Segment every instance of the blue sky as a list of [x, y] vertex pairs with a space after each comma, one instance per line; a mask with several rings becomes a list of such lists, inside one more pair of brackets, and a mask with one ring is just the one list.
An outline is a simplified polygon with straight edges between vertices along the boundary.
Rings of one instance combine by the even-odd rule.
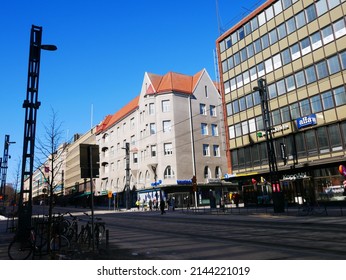
[[43, 26], [42, 44], [55, 44], [59, 49], [55, 52], [42, 51], [38, 97], [41, 105], [38, 111], [36, 136], [42, 139], [44, 134], [43, 125], [49, 124], [53, 107], [68, 141], [75, 133], [85, 133], [91, 126], [101, 122], [106, 115], [114, 113], [139, 94], [145, 71], [163, 75], [170, 71], [192, 75], [205, 68], [213, 79], [215, 79], [214, 53], [216, 40], [219, 35], [216, 2], [218, 2], [221, 26], [225, 28], [233, 25], [264, 1], [254, 0], [245, 1], [227, 0], [173, 0], [169, 1], [151, 0], [144, 1], [136, 0], [61, 0], [57, 1], [45, 0], [2, 0], [0, 6], [1, 43], [0, 48], [1, 57], [0, 80], [1, 84], [0, 137], [0, 157], [2, 157], [5, 134], [10, 134], [10, 141], [16, 141], [9, 149], [11, 157], [8, 164], [7, 182], [13, 182], [23, 149], [24, 113], [22, 105], [26, 95], [30, 35], [31, 25]]

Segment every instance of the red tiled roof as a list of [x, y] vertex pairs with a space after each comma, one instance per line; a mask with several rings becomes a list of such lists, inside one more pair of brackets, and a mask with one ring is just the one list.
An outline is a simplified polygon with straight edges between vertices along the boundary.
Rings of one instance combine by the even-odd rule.
[[123, 107], [113, 115], [108, 115], [105, 119], [105, 120], [101, 122], [101, 124], [97, 126], [96, 131], [97, 134], [107, 129], [125, 117], [130, 113], [135, 110], [138, 106], [139, 96], [137, 96], [131, 101]]
[[[176, 91], [181, 93], [192, 94], [197, 84], [205, 70], [204, 69], [192, 76], [171, 72], [170, 72], [162, 76], [155, 74], [149, 73], [147, 74], [150, 80], [150, 84], [146, 90], [146, 94], [158, 94], [160, 93]], [[96, 127], [96, 135], [107, 129], [125, 117], [133, 111], [138, 108], [138, 104], [140, 96], [138, 96], [135, 98], [113, 115], [107, 115], [103, 121]]]
[[173, 72], [166, 73], [163, 77], [155, 74], [148, 73], [148, 76], [152, 84], [147, 88], [146, 94], [151, 94], [175, 91], [188, 94], [192, 94], [196, 85], [200, 78], [202, 74], [205, 70], [204, 69], [199, 72], [193, 76], [190, 76]]

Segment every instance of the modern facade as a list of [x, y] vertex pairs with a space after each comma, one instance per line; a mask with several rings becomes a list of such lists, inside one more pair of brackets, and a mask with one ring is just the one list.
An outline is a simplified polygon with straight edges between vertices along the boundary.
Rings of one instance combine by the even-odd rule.
[[[227, 140], [228, 180], [239, 183], [239, 188], [243, 193], [244, 199], [258, 204], [261, 196], [270, 194], [272, 190], [265, 183], [269, 175], [268, 158], [266, 146], [267, 136], [263, 133], [264, 127], [261, 106], [261, 97], [257, 88], [259, 79], [265, 79], [270, 113], [270, 120], [281, 187], [288, 203], [318, 200], [345, 200], [345, 194], [340, 187], [344, 179], [338, 172], [338, 166], [346, 162], [346, 96], [345, 91], [346, 71], [346, 0], [269, 0], [219, 37], [217, 43], [219, 67], [223, 97]], [[338, 191], [331, 191], [333, 185]]]
[[[140, 94], [116, 113], [108, 116], [96, 127], [96, 141], [100, 148], [100, 175], [97, 183], [98, 193], [109, 192], [119, 194], [124, 193], [127, 182], [133, 195], [132, 202], [138, 198], [142, 200], [159, 199], [158, 191], [166, 197], [174, 194], [176, 201], [179, 205], [186, 203], [186, 199], [192, 200], [192, 177], [196, 176], [199, 190], [198, 195], [199, 204], [210, 197], [210, 191], [215, 198], [215, 186], [221, 186], [221, 177], [227, 171], [223, 127], [224, 129], [221, 97], [218, 90], [205, 69], [192, 76], [170, 72], [164, 75], [145, 73]], [[126, 177], [126, 143], [129, 143], [129, 173]]]

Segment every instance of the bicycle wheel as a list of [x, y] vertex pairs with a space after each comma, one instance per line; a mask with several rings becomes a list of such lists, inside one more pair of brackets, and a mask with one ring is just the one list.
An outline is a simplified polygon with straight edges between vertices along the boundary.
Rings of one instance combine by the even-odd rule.
[[105, 226], [102, 224], [98, 224], [97, 226], [96, 224], [95, 230], [95, 234], [97, 243], [99, 244], [103, 241], [105, 233]]
[[68, 239], [63, 235], [57, 235], [51, 239], [50, 245], [50, 249], [53, 251], [60, 251], [68, 249], [70, 247], [70, 243]]
[[33, 251], [33, 246], [30, 240], [20, 241], [15, 239], [9, 244], [8, 251], [8, 255], [11, 260], [25, 260], [29, 258]]

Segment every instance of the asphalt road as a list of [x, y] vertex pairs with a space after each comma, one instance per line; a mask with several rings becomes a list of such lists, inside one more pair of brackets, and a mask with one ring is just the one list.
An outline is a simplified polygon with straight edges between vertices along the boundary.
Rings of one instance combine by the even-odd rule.
[[[162, 216], [159, 211], [124, 211], [118, 212], [103, 210], [105, 211], [95, 211], [95, 217], [101, 217], [106, 224], [109, 234], [109, 249], [106, 255], [98, 254], [97, 259], [149, 259], [172, 260], [301, 260], [322, 260], [327, 259], [346, 260], [346, 216], [333, 217], [303, 216], [305, 217], [266, 214], [248, 215], [227, 214], [223, 215], [186, 213], [181, 211], [168, 211]], [[0, 258], [5, 259], [4, 245], [0, 245]], [[83, 218], [83, 212], [78, 212], [79, 217]], [[71, 209], [71, 211], [82, 211], [79, 209]]]

